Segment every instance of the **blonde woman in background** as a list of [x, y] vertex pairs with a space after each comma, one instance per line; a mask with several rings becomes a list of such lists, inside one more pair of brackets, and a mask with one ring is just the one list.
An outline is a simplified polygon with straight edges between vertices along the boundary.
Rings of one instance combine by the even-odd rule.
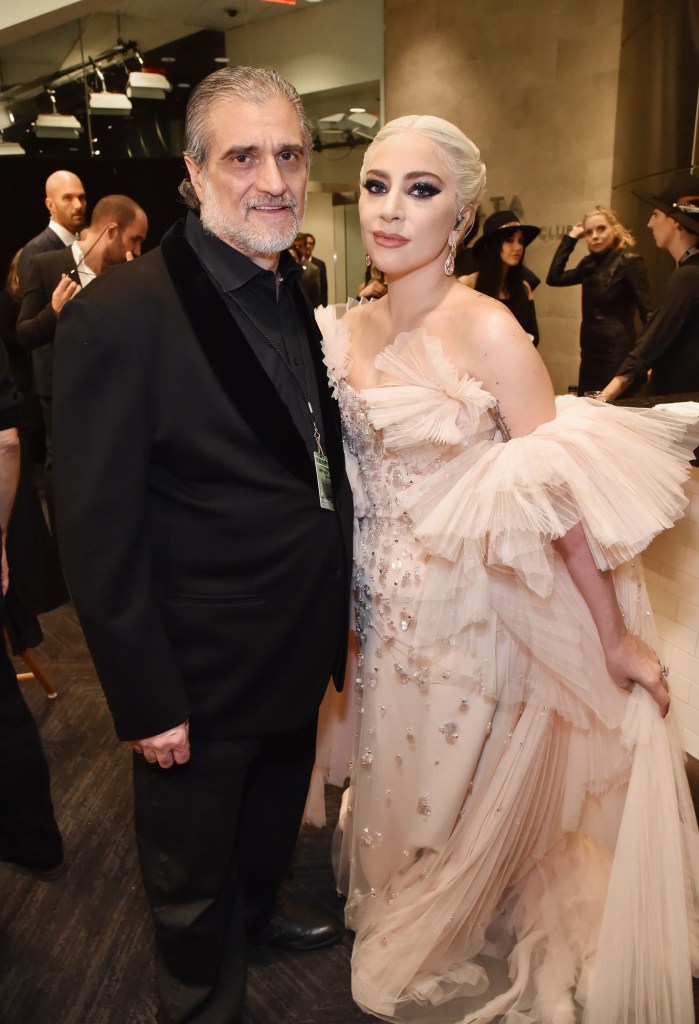
[[[559, 287], [582, 284], [582, 319], [580, 331], [581, 362], [579, 371], [578, 394], [601, 390], [611, 378], [626, 355], [635, 343], [637, 334], [635, 316], [637, 311], [644, 324], [651, 316], [651, 304], [644, 262], [639, 255], [628, 251], [636, 243], [633, 235], [620, 221], [614, 211], [598, 205], [570, 230], [561, 241], [553, 258], [546, 281], [548, 285]], [[580, 237], [585, 237], [589, 252], [574, 269], [566, 269], [567, 263]]]

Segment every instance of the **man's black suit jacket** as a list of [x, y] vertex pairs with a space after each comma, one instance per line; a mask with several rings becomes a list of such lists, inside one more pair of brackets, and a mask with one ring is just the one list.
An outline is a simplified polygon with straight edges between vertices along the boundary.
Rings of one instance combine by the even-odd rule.
[[32, 352], [33, 384], [35, 392], [43, 398], [50, 398], [52, 394], [53, 376], [53, 344], [58, 318], [51, 305], [51, 297], [62, 276], [76, 269], [71, 246], [62, 246], [57, 250], [38, 254], [31, 259], [26, 269], [21, 303], [16, 326], [17, 338], [22, 347]]
[[38, 254], [70, 247], [65, 244], [54, 230], [48, 225], [44, 230], [25, 243], [19, 258], [17, 271], [21, 289], [24, 289], [24, 279], [31, 259]]
[[326, 306], [328, 303], [328, 288], [326, 264], [321, 260], [311, 256], [310, 262], [318, 268], [320, 274], [321, 304]]
[[282, 400], [184, 237], [182, 222], [168, 232], [160, 248], [99, 278], [63, 309], [56, 337], [54, 394], [55, 494], [60, 549], [69, 585], [119, 734], [124, 740], [152, 736], [190, 718], [192, 734], [218, 738], [274, 734], [295, 728], [312, 719], [331, 674], [341, 686], [346, 650], [351, 562], [352, 502], [344, 468], [338, 410], [328, 391], [315, 322], [298, 294], [311, 341], [336, 506], [334, 513], [320, 508], [313, 461]]

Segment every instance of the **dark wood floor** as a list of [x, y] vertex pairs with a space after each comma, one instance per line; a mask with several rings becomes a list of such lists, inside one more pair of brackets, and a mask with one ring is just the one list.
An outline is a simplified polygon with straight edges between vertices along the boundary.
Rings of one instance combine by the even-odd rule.
[[[46, 640], [38, 652], [54, 677], [59, 696], [49, 701], [35, 680], [23, 682], [23, 692], [38, 722], [51, 771], [54, 804], [66, 845], [67, 871], [56, 881], [42, 882], [0, 863], [0, 1023], [5, 1024], [150, 1024], [154, 1019], [153, 978], [150, 922], [141, 891], [132, 833], [129, 751], [115, 739], [108, 712], [72, 608], [66, 607], [41, 618]], [[356, 1024], [370, 1020], [352, 1002], [349, 985], [350, 933], [340, 944], [325, 950], [294, 954], [258, 948], [251, 952], [246, 1024]], [[329, 850], [332, 830], [303, 829], [289, 888], [294, 897], [342, 913], [342, 908], [334, 889]]]

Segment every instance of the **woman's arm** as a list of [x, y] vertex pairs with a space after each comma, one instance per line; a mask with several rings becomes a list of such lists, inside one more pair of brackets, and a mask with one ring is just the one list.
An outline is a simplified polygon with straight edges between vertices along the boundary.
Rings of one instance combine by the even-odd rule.
[[582, 231], [582, 224], [573, 227], [570, 233], [565, 235], [561, 240], [553, 257], [546, 279], [546, 284], [557, 287], [580, 284], [584, 278], [584, 274], [581, 269], [583, 265], [582, 261], [577, 267], [571, 270], [566, 270], [566, 264], [573, 251]]
[[611, 573], [600, 569], [595, 565], [582, 526], [578, 523], [554, 544], [590, 611], [599, 635], [610, 676], [622, 689], [631, 690], [636, 683], [647, 690], [656, 702], [664, 717], [669, 708], [669, 696], [661, 664], [652, 648], [627, 630], [618, 603]]
[[630, 254], [625, 259], [626, 278], [634, 294], [639, 314], [644, 324], [648, 322], [652, 315], [651, 297], [645, 264], [641, 256]]
[[[512, 438], [530, 433], [539, 425], [556, 417], [551, 382], [538, 354], [516, 322], [504, 311], [492, 310], [489, 303], [481, 322], [473, 325], [482, 340], [478, 346], [470, 340], [468, 349], [473, 361], [472, 373], [496, 399]], [[630, 689], [637, 683], [649, 691], [664, 715], [668, 711], [669, 700], [660, 663], [652, 648], [627, 631], [617, 600], [611, 573], [598, 569], [595, 564], [582, 526], [578, 524], [554, 543], [589, 609], [598, 631], [610, 676], [621, 688]]]
[[607, 384], [597, 397], [601, 401], [612, 401], [624, 393], [631, 384], [634, 379], [631, 375], [617, 375]]

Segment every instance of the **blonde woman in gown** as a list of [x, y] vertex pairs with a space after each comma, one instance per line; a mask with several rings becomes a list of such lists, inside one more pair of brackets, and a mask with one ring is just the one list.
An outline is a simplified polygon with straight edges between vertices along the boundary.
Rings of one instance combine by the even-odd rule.
[[530, 1024], [691, 1024], [693, 1017], [691, 975], [697, 952], [697, 830], [679, 749], [672, 726], [666, 680], [653, 648], [654, 632], [639, 557], [651, 538], [681, 516], [690, 448], [687, 423], [669, 414], [619, 409], [586, 399], [554, 400], [549, 377], [529, 339], [501, 304], [455, 282], [449, 256], [473, 218], [486, 177], [475, 146], [441, 118], [415, 117], [390, 122], [366, 151], [359, 207], [364, 245], [388, 282], [388, 296], [338, 316], [334, 308], [318, 311], [329, 377], [342, 411], [356, 506], [356, 625], [360, 651], [355, 687], [357, 725], [338, 883], [347, 896], [346, 923], [356, 933], [352, 961], [353, 996], [365, 1011], [386, 1021]]

